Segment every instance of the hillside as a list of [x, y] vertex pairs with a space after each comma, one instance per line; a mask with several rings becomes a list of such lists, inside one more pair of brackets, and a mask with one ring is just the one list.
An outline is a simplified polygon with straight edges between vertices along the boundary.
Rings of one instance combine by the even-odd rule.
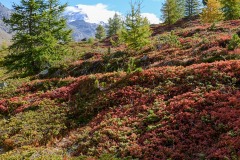
[[4, 42], [9, 43], [12, 36], [10, 32], [9, 33], [9, 28], [4, 24], [3, 20], [4, 16], [5, 18], [9, 18], [11, 13], [11, 10], [7, 8], [3, 5], [0, 2], [0, 44], [2, 44]]
[[154, 159], [165, 160], [169, 159], [176, 160], [224, 159], [239, 160], [240, 154], [240, 49], [228, 50], [232, 34], [239, 34], [240, 20], [228, 21], [212, 24], [201, 24], [198, 19], [184, 19], [171, 26], [157, 25], [152, 26], [153, 33], [152, 38], [152, 43], [142, 54], [128, 54], [123, 46], [116, 47], [110, 46], [109, 39], [93, 44], [83, 42], [68, 44], [71, 52], [64, 59], [49, 70], [49, 74], [44, 76], [38, 75], [22, 78], [13, 73], [0, 72], [0, 81], [6, 82], [7, 86], [0, 89], [0, 160], [15, 159], [99, 159], [103, 160], [132, 159]]

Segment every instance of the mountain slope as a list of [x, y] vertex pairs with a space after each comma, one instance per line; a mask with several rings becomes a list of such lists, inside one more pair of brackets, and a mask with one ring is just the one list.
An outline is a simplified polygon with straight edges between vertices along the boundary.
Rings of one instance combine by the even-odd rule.
[[68, 27], [72, 29], [73, 30], [73, 34], [72, 36], [75, 41], [80, 41], [85, 38], [95, 37], [96, 29], [98, 25], [96, 24], [89, 23], [84, 21], [85, 20], [75, 20], [77, 21], [68, 22]]
[[10, 32], [9, 33], [9, 28], [4, 24], [3, 20], [4, 16], [5, 18], [9, 18], [11, 14], [12, 11], [0, 3], [0, 44], [2, 44], [4, 42], [10, 42], [11, 36], [12, 36]]

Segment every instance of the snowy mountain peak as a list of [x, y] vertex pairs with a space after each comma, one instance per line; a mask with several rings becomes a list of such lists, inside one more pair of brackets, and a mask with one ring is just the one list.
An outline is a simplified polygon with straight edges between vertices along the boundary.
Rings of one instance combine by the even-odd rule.
[[92, 5], [85, 5], [81, 4], [74, 6], [68, 6], [66, 9], [65, 13], [65, 17], [66, 17], [72, 21], [77, 20], [84, 20], [85, 22], [99, 24], [105, 24], [107, 23], [109, 18], [113, 17], [113, 16], [115, 13], [115, 11], [112, 11], [108, 10], [106, 5], [99, 3], [100, 4]]
[[76, 6], [72, 7], [72, 6], [68, 7], [67, 7], [64, 13], [64, 17], [66, 18], [68, 22], [79, 21], [88, 21], [89, 19], [87, 14], [83, 13], [81, 9], [80, 9]]

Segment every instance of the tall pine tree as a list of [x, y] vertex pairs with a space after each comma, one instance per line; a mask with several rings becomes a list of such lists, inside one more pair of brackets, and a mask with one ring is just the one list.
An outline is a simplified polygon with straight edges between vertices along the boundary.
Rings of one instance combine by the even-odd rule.
[[62, 17], [61, 19], [61, 14], [66, 6], [66, 5], [60, 6], [57, 0], [21, 0], [20, 6], [15, 4], [13, 6], [14, 11], [10, 19], [4, 19], [5, 23], [10, 26], [15, 33], [12, 39], [13, 43], [10, 47], [10, 54], [6, 58], [5, 65], [11, 70], [22, 70], [29, 73], [34, 73], [38, 72], [46, 66], [46, 64], [50, 64], [54, 59], [59, 58], [59, 55], [63, 53], [65, 49], [64, 44], [70, 40], [70, 35], [71, 31], [66, 29], [66, 22]]
[[106, 36], [106, 32], [104, 27], [102, 25], [98, 25], [97, 29], [96, 27], [96, 32], [95, 37], [100, 40], [102, 39]]
[[185, 0], [185, 16], [187, 17], [191, 17], [199, 14], [199, 12], [200, 4], [198, 0]]
[[127, 45], [128, 49], [136, 51], [139, 51], [148, 44], [150, 43], [149, 37], [151, 36], [151, 33], [149, 21], [141, 16], [141, 3], [139, 2], [134, 2], [136, 3], [131, 3], [131, 11], [128, 15], [127, 13], [126, 19], [123, 24], [123, 28], [122, 29], [120, 33], [119, 31], [119, 37], [120, 41], [121, 41]]
[[161, 11], [163, 15], [163, 19], [166, 24], [172, 24], [174, 23], [181, 18], [184, 17], [184, 5], [183, 1], [175, 0], [166, 0], [162, 7]]
[[108, 27], [107, 36], [111, 36], [116, 35], [119, 30], [121, 29], [122, 25], [122, 21], [120, 16], [116, 13], [115, 13], [113, 17], [114, 18], [109, 18], [108, 23], [109, 26]]
[[220, 0], [208, 0], [207, 5], [207, 7], [203, 9], [203, 11], [201, 15], [200, 14], [202, 22], [206, 23], [210, 23], [219, 21], [224, 19], [223, 12], [221, 10], [222, 6], [220, 2], [218, 1]]
[[240, 17], [240, 0], [221, 0], [221, 2], [223, 6], [222, 11], [223, 9], [224, 15], [226, 20], [230, 20], [239, 19]]

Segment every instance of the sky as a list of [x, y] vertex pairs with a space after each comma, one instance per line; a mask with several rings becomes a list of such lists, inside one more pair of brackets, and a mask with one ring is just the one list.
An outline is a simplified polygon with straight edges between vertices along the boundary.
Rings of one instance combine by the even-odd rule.
[[[69, 7], [67, 9], [68, 11], [72, 9], [76, 12], [77, 12], [76, 7], [73, 6], [78, 6], [78, 10], [79, 9], [83, 11], [87, 13], [85, 14], [92, 15], [89, 17], [90, 21], [94, 22], [98, 19], [102, 19], [102, 21], [106, 22], [108, 18], [112, 17], [115, 12], [119, 13], [123, 16], [127, 14], [130, 10], [130, 1], [132, 0], [60, 0], [61, 4], [67, 3]], [[162, 4], [165, 0], [142, 0], [142, 7], [141, 11], [143, 16], [148, 18], [151, 23], [159, 23], [161, 15], [160, 11]], [[10, 9], [13, 3], [19, 4], [21, 0], [0, 0], [0, 2], [4, 5]]]

